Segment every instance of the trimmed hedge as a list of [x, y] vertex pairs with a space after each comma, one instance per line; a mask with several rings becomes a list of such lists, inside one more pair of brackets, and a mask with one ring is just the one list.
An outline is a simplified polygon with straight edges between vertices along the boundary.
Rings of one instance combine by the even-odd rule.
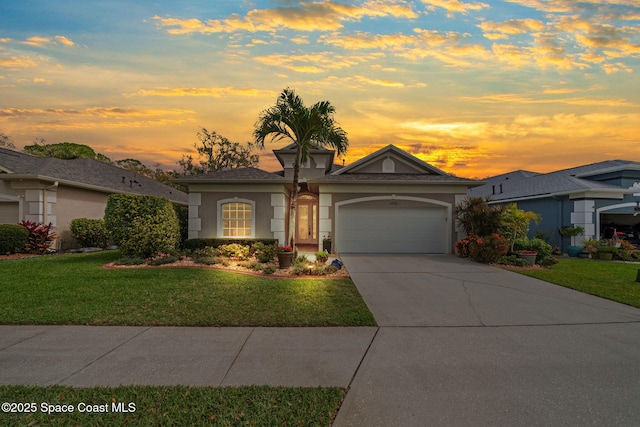
[[75, 218], [71, 221], [70, 226], [72, 237], [83, 247], [95, 247], [106, 248], [109, 244], [110, 241], [109, 234], [105, 226], [105, 221], [102, 219]]
[[29, 235], [29, 231], [22, 226], [15, 224], [0, 224], [0, 254], [8, 254], [20, 252], [24, 247], [27, 242]]
[[267, 246], [278, 245], [278, 239], [268, 238], [242, 239], [226, 238], [192, 238], [194, 239], [189, 239], [183, 242], [183, 248], [187, 250], [194, 250], [203, 249], [206, 247], [216, 248], [223, 245], [236, 244], [246, 245], [250, 247], [256, 243], [260, 242]]
[[168, 200], [160, 197], [139, 195], [114, 194], [109, 197], [105, 211], [105, 226], [120, 249], [124, 256], [145, 258], [157, 255], [158, 252], [168, 252], [173, 251], [178, 247], [180, 235], [180, 226], [173, 204]]

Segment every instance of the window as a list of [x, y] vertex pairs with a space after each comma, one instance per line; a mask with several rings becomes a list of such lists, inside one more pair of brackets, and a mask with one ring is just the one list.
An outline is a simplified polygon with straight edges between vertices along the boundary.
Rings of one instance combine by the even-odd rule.
[[383, 173], [394, 173], [395, 171], [395, 164], [393, 160], [389, 158], [387, 158], [383, 161], [382, 165], [382, 169]]
[[221, 204], [221, 219], [222, 237], [252, 237], [253, 223], [253, 208], [252, 204], [243, 202], [230, 202]]

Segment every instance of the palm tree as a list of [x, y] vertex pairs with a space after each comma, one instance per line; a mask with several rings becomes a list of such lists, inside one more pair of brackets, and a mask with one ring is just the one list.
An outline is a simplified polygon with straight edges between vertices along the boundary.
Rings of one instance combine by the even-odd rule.
[[295, 223], [296, 215], [300, 165], [308, 160], [310, 149], [321, 147], [329, 147], [335, 149], [339, 155], [347, 151], [348, 141], [346, 132], [337, 125], [334, 118], [335, 108], [327, 101], [319, 102], [307, 108], [300, 97], [292, 89], [286, 88], [278, 97], [275, 105], [261, 112], [253, 133], [256, 145], [264, 150], [265, 139], [269, 136], [271, 142], [289, 138], [296, 146], [296, 156], [294, 165], [293, 186], [290, 197], [289, 214], [288, 242], [293, 248], [295, 244]]

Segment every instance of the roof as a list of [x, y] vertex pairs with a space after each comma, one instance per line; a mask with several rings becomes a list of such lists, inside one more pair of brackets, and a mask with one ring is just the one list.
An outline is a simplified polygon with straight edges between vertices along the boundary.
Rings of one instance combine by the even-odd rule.
[[149, 195], [163, 197], [183, 205], [188, 203], [188, 194], [136, 173], [105, 163], [90, 159], [78, 159], [66, 160], [54, 158], [43, 158], [2, 148], [0, 148], [0, 179], [36, 179], [56, 181], [66, 185], [110, 193], [119, 193]]
[[249, 167], [245, 168], [235, 168], [204, 174], [189, 176], [173, 180], [179, 183], [200, 183], [204, 182], [211, 183], [221, 182], [226, 183], [231, 183], [235, 182], [242, 183], [255, 183], [290, 182], [290, 180], [284, 178], [281, 174], [268, 172], [257, 168]]
[[[449, 176], [451, 175], [425, 162], [393, 145], [388, 145], [382, 148], [335, 172], [332, 174], [341, 174], [356, 173], [358, 169], [377, 159], [386, 155], [394, 154], [416, 168], [416, 172], [419, 172], [434, 175], [444, 175]], [[392, 174], [384, 174], [388, 176]]]
[[516, 171], [485, 179], [486, 185], [469, 190], [469, 197], [480, 197], [491, 196], [492, 201], [497, 202], [518, 199], [535, 198], [591, 191], [626, 193], [629, 189], [596, 179], [598, 175], [624, 170], [636, 170], [640, 177], [640, 162], [620, 160], [608, 160], [605, 161], [547, 173], [537, 173], [525, 171]]

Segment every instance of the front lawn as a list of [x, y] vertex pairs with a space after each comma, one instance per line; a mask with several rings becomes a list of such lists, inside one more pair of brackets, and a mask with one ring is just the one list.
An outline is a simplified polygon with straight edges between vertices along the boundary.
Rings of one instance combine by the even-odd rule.
[[[301, 426], [330, 426], [344, 395], [343, 389], [337, 388], [229, 387], [222, 388], [177, 386], [173, 387], [125, 386], [114, 388], [75, 388], [59, 386], [40, 387], [18, 386], [0, 386], [0, 400], [3, 404], [3, 409], [0, 413], [0, 426], [44, 425], [51, 426], [93, 425], [116, 425], [157, 426], [162, 425], [185, 426]], [[18, 413], [5, 410], [4, 402], [14, 405]], [[54, 412], [63, 409], [71, 412]]]
[[640, 307], [640, 283], [635, 282], [640, 264], [628, 264], [624, 263], [589, 260], [573, 258], [559, 260], [551, 269], [531, 270], [518, 270], [519, 273], [587, 293], [636, 307]]
[[103, 265], [117, 259], [120, 255], [117, 250], [87, 254], [61, 255], [24, 259], [0, 261], [0, 324], [53, 324], [215, 326], [373, 326], [375, 322], [352, 281], [348, 279], [302, 278], [288, 279], [252, 276], [210, 269], [164, 268], [102, 269]]

